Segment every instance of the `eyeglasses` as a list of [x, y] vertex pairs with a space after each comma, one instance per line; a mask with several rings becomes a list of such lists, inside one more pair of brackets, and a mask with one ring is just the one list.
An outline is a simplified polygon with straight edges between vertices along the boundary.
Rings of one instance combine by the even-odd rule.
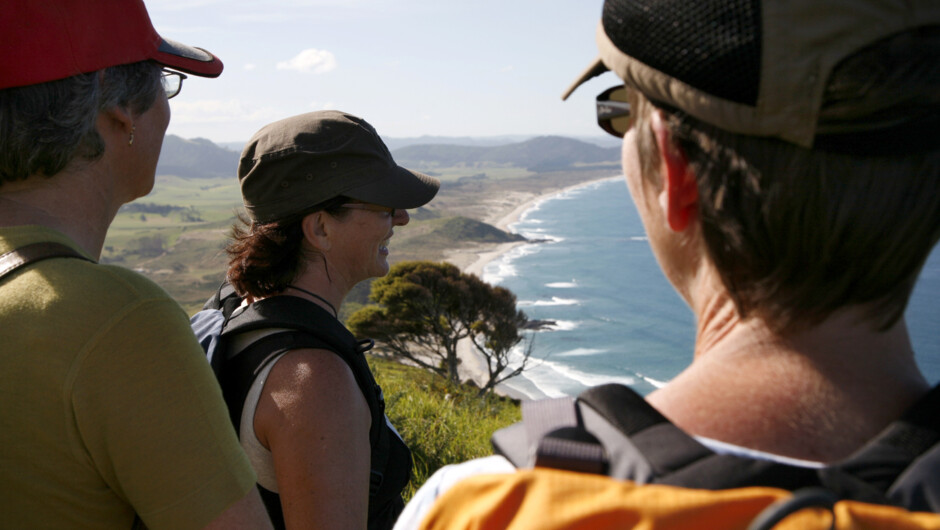
[[340, 205], [344, 208], [365, 210], [384, 213], [391, 218], [395, 217], [397, 209], [374, 204], [362, 203], [348, 203]]
[[161, 80], [167, 99], [173, 98], [180, 93], [183, 81], [187, 76], [183, 73], [167, 70], [162, 70]]
[[597, 122], [602, 129], [612, 135], [622, 138], [632, 126], [635, 120], [635, 114], [630, 111], [637, 104], [634, 92], [621, 85], [607, 89], [596, 97], [596, 106]]

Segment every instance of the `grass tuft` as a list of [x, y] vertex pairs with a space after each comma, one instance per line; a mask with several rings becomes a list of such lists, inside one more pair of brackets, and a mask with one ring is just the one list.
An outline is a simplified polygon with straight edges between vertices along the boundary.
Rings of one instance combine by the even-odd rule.
[[403, 494], [407, 502], [430, 475], [443, 466], [493, 454], [490, 439], [492, 432], [521, 420], [519, 401], [491, 394], [483, 398], [477, 397], [478, 388], [468, 385], [452, 385], [441, 378], [422, 369], [404, 365], [392, 360], [370, 356], [368, 361], [385, 395], [387, 415], [411, 450], [414, 458], [413, 478]]

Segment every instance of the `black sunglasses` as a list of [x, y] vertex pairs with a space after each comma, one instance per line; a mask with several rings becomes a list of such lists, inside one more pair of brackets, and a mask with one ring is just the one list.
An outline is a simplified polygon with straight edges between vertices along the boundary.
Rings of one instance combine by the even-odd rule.
[[596, 106], [597, 122], [603, 130], [616, 137], [622, 138], [634, 123], [635, 117], [631, 110], [635, 103], [632, 92], [622, 85], [618, 85], [605, 90], [596, 97]]

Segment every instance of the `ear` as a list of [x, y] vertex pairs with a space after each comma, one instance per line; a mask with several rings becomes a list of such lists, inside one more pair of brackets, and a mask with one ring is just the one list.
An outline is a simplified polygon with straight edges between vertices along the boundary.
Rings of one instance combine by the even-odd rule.
[[307, 215], [302, 220], [301, 225], [305, 239], [314, 249], [323, 252], [328, 251], [331, 247], [331, 242], [330, 238], [331, 230], [326, 220], [327, 213], [323, 211], [319, 211]]
[[134, 130], [134, 118], [128, 109], [116, 105], [100, 112], [97, 121], [97, 131], [104, 136], [114, 135], [120, 141], [125, 143]]
[[664, 183], [659, 199], [669, 226], [673, 230], [679, 232], [684, 231], [689, 225], [697, 209], [698, 195], [697, 180], [694, 174], [690, 171], [686, 157], [673, 143], [671, 135], [666, 125], [661, 111], [654, 111], [651, 117], [651, 125], [662, 160]]

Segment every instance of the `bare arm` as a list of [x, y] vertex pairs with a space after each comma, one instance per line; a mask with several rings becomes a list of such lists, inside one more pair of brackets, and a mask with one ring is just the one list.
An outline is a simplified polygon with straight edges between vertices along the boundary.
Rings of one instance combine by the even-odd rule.
[[254, 418], [254, 426], [258, 438], [272, 453], [286, 526], [291, 529], [326, 528], [365, 529], [367, 524], [370, 459], [369, 433], [371, 418], [368, 406], [349, 367], [334, 353], [326, 350], [293, 350], [277, 362], [266, 381]]
[[259, 529], [264, 530], [273, 529], [260, 496], [256, 488], [252, 488], [242, 499], [238, 501], [205, 527], [208, 530], [250, 530]]

